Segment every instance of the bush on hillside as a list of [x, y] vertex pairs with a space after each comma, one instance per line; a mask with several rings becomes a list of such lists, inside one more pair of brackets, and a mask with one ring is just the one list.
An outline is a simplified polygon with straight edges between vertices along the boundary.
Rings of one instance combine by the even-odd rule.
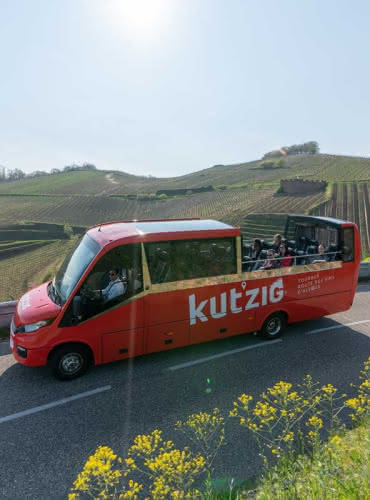
[[277, 158], [288, 155], [301, 154], [315, 154], [319, 153], [319, 146], [318, 142], [314, 141], [310, 141], [302, 144], [297, 144], [289, 146], [284, 146], [278, 150], [274, 150], [265, 154], [262, 159]]
[[260, 167], [264, 169], [272, 169], [276, 167], [277, 165], [277, 163], [273, 161], [264, 161], [260, 163]]

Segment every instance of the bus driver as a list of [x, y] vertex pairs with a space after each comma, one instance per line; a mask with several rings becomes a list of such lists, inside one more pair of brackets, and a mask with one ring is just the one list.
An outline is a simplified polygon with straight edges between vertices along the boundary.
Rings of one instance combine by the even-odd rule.
[[109, 276], [110, 280], [109, 284], [105, 288], [101, 290], [101, 295], [103, 299], [103, 303], [106, 303], [125, 294], [127, 289], [127, 285], [120, 279], [119, 274], [119, 269], [113, 269], [109, 271]]

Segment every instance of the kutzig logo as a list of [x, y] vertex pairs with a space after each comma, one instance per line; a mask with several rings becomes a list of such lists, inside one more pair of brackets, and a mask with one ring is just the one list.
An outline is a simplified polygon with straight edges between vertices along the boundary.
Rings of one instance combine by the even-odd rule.
[[[229, 298], [227, 292], [221, 293], [219, 297], [220, 306], [217, 309], [217, 301], [215, 297], [201, 301], [197, 306], [195, 293], [189, 296], [189, 301], [190, 325], [196, 324], [197, 320], [204, 322], [208, 321], [209, 315], [216, 320], [225, 316], [230, 312], [234, 314], [242, 313], [242, 311], [257, 308], [266, 305], [280, 302], [284, 295], [283, 279], [281, 278], [271, 284], [269, 287], [265, 286], [248, 290], [239, 292], [236, 288], [232, 288], [229, 292]], [[242, 285], [243, 291], [246, 286], [243, 281]], [[243, 297], [244, 295], [247, 299], [246, 304]]]

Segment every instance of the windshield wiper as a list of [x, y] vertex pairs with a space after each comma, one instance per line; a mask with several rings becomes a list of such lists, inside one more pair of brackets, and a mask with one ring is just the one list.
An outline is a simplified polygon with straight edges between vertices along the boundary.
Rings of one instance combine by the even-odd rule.
[[55, 281], [52, 281], [49, 286], [50, 286], [49, 291], [50, 289], [50, 293], [49, 295], [55, 304], [60, 305], [61, 305], [61, 297], [54, 282]]
[[48, 286], [47, 291], [49, 298], [54, 302], [56, 301], [54, 293], [53, 286], [52, 282], [50, 282]]

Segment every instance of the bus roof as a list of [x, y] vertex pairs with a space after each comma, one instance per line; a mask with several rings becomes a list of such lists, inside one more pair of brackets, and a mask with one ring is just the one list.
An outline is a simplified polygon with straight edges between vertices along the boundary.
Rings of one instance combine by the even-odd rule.
[[351, 224], [351, 222], [331, 217], [317, 216], [297, 215], [299, 214], [296, 215], [290, 215], [289, 214], [288, 219], [296, 219], [297, 221], [301, 220], [303, 222], [322, 222], [322, 223], [334, 225]]
[[148, 241], [154, 241], [158, 238], [163, 241], [163, 236], [171, 234], [171, 237], [178, 235], [174, 239], [188, 238], [201, 236], [199, 234], [195, 235], [191, 233], [197, 232], [208, 233], [202, 237], [239, 236], [241, 230], [225, 223], [214, 220], [185, 219], [183, 220], [165, 220], [143, 221], [115, 222], [102, 224], [89, 229], [88, 233], [102, 247], [111, 242], [127, 238], [138, 237]]

